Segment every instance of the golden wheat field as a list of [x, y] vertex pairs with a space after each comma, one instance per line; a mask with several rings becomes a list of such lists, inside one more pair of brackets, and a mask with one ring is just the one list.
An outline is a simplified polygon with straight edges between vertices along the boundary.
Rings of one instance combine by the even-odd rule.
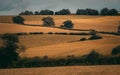
[[[73, 32], [73, 31], [60, 29], [56, 28], [43, 27], [39, 27], [35, 26], [36, 27], [32, 26], [28, 26], [16, 24], [8, 23], [0, 23], [0, 34], [7, 33], [19, 33], [23, 32], [27, 33], [34, 32], [42, 32], [46, 33], [51, 32], [68, 32], [66, 33], [70, 32]], [[75, 31], [74, 32], [78, 32], [79, 31]]]
[[[41, 19], [47, 15], [41, 16], [35, 15], [37, 16], [23, 16], [24, 19], [25, 17], [25, 23], [26, 25], [13, 24], [11, 20], [12, 18], [12, 16], [0, 16], [0, 34], [9, 33], [19, 33], [23, 32], [27, 33], [34, 32], [42, 32], [45, 34], [35, 35], [23, 35], [19, 37], [20, 41], [20, 43], [24, 45], [27, 48], [25, 52], [20, 55], [22, 57], [33, 57], [38, 56], [42, 57], [43, 56], [47, 56], [52, 58], [57, 57], [65, 57], [69, 55], [81, 56], [87, 54], [92, 50], [94, 50], [104, 55], [111, 55], [112, 48], [116, 47], [116, 46], [120, 45], [120, 36], [111, 35], [105, 34], [97, 34], [103, 37], [103, 39], [97, 40], [93, 40], [79, 41], [80, 39], [84, 37], [88, 39], [91, 36], [89, 35], [63, 35], [51, 34], [47, 34], [45, 33], [52, 32], [54, 33], [59, 32], [57, 33], [63, 32], [68, 33], [73, 32], [77, 33], [86, 32], [88, 31], [77, 31], [61, 29], [58, 28], [44, 27], [41, 26], [42, 22]], [[34, 68], [30, 68], [6, 69], [0, 69], [0, 75], [119, 75], [120, 73], [120, 66], [118, 65], [104, 65], [96, 66], [98, 65], [94, 66], [81, 66], [55, 67], [50, 67]], [[119, 25], [120, 17], [120, 16], [81, 16], [73, 15], [59, 16], [55, 15], [57, 16], [50, 16], [54, 18], [56, 25], [56, 27], [58, 27], [64, 22], [62, 21], [68, 20], [68, 19], [73, 21], [74, 25], [74, 29], [94, 29], [98, 31], [117, 32], [117, 26]], [[28, 26], [30, 25], [39, 25], [37, 26]]]
[[78, 41], [79, 39], [83, 37], [87, 38], [90, 36], [82, 36], [72, 35], [74, 36], [68, 35], [44, 35], [34, 36], [32, 39], [32, 36], [22, 36], [21, 39], [21, 43], [28, 47], [25, 53], [22, 54], [22, 56], [34, 57], [35, 56], [41, 56], [58, 57], [70, 55], [74, 55], [79, 56], [87, 54], [92, 50], [94, 50], [104, 55], [110, 55], [112, 50], [112, 48], [114, 48], [116, 46], [120, 45], [120, 36], [104, 35], [101, 34], [102, 37], [103, 35], [103, 39], [97, 40], [92, 40], [94, 41], [89, 40], [83, 41]]
[[[120, 16], [85, 16], [71, 15], [72, 16], [69, 15], [67, 16], [50, 16], [53, 17], [55, 19], [56, 25], [56, 26], [60, 27], [58, 26], [62, 25], [62, 23], [66, 20], [72, 20], [74, 24], [74, 28], [77, 29], [95, 29], [99, 31], [108, 31], [113, 32], [117, 31], [116, 28], [118, 25], [120, 20]], [[27, 20], [26, 21], [25, 23], [30, 24], [42, 24], [42, 23], [41, 19], [43, 16], [39, 16], [41, 17], [40, 19], [38, 15], [37, 17], [36, 16], [32, 16], [28, 17], [29, 16], [25, 16], [23, 17]], [[32, 18], [36, 18], [37, 19], [32, 20], [34, 19], [30, 19]]]
[[[72, 55], [80, 56], [88, 53], [92, 50], [95, 50], [100, 53], [106, 55], [110, 55], [111, 53], [112, 48], [113, 48], [116, 46], [120, 45], [120, 36], [107, 35], [99, 34], [100, 35], [104, 38], [103, 39], [91, 41], [92, 40], [80, 41], [79, 42], [80, 38], [86, 37], [84, 38], [88, 38], [91, 36], [73, 35], [57, 35], [53, 34], [51, 35], [47, 34], [43, 34], [41, 35], [30, 35], [20, 36], [20, 40], [22, 44], [26, 46], [27, 49], [26, 52], [21, 54], [21, 56], [29, 57], [40, 56], [46, 56], [46, 55], [50, 57], [59, 57], [63, 56]], [[56, 25], [57, 26], [59, 27], [62, 23], [64, 21], [68, 19], [72, 20], [74, 24], [74, 29], [95, 29], [98, 31], [106, 31], [115, 32], [117, 31], [117, 27], [119, 24], [120, 16], [87, 16], [69, 15], [63, 16], [57, 15], [53, 15], [55, 16], [50, 16], [54, 18]], [[37, 16], [23, 16], [23, 17], [25, 20], [25, 24], [29, 24], [25, 25], [13, 24], [11, 20], [12, 19], [11, 17], [13, 16], [0, 16], [0, 34], [7, 33], [17, 33], [24, 32], [28, 33], [33, 32], [42, 32], [46, 33], [51, 32], [55, 33], [56, 32], [64, 32], [68, 33], [73, 32], [86, 32], [84, 31], [77, 31], [61, 29], [57, 28], [46, 27], [38, 26], [42, 24], [42, 23], [41, 19], [47, 15], [42, 16], [40, 15], [41, 16], [35, 15]], [[37, 26], [29, 26], [30, 23], [30, 25], [39, 25]]]
[[106, 66], [108, 65], [102, 65], [100, 66], [73, 66], [63, 67], [65, 66], [61, 67], [51, 67], [37, 68], [29, 68], [15, 69], [0, 69], [0, 75], [119, 75], [120, 73], [119, 69], [120, 71], [120, 66], [118, 65], [114, 65], [108, 66], [110, 65]]
[[[61, 15], [63, 16], [57, 15], [52, 15], [54, 16], [48, 15], [35, 15], [33, 16], [23, 16], [23, 17], [25, 20], [25, 24], [40, 25], [42, 24], [42, 21], [41, 20], [43, 17], [50, 16], [53, 18], [54, 18], [57, 28], [58, 27], [66, 20], [72, 20], [72, 21], [74, 24], [74, 29], [96, 29], [98, 31], [104, 31], [115, 32], [118, 30], [116, 29], [118, 25], [120, 20], [120, 16], [87, 16], [81, 15], [83, 16], [79, 15]], [[0, 16], [0, 22], [3, 23], [7, 23], [5, 22], [10, 23], [8, 22], [12, 23], [11, 18], [13, 16]]]

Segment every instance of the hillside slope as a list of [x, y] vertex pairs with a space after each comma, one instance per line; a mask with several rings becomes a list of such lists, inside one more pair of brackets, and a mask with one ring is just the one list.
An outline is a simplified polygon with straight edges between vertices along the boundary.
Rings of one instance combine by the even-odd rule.
[[[93, 16], [77, 15], [61, 15], [63, 16], [59, 15], [33, 15], [31, 16], [22, 16], [25, 20], [25, 24], [41, 25], [42, 23], [41, 19], [46, 16], [50, 16], [54, 18], [57, 28], [58, 27], [66, 20], [72, 20], [74, 24], [74, 29], [95, 29], [99, 31], [103, 31], [116, 32], [117, 30], [118, 24], [119, 26], [120, 16]], [[0, 16], [0, 21], [1, 23], [4, 22], [2, 23], [7, 22], [7, 23], [10, 22], [11, 24], [11, 17], [13, 16]], [[5, 19], [7, 20], [2, 20]]]
[[[113, 36], [107, 35], [103, 35], [103, 39], [97, 40], [90, 40], [82, 41], [78, 41], [68, 42], [70, 41], [62, 42], [61, 40], [61, 44], [59, 41], [57, 44], [53, 42], [53, 43], [53, 44], [50, 44], [51, 43], [52, 43], [52, 41], [50, 42], [49, 40], [49, 43], [49, 45], [44, 45], [40, 45], [36, 47], [28, 48], [25, 53], [22, 54], [22, 56], [34, 57], [35, 56], [46, 56], [46, 55], [50, 57], [58, 57], [70, 55], [74, 55], [79, 56], [87, 54], [92, 50], [94, 49], [96, 51], [104, 55], [110, 55], [111, 53], [112, 48], [116, 47], [116, 46], [120, 45], [120, 36]], [[87, 38], [89, 36], [83, 36]], [[54, 41], [57, 41], [57, 39], [54, 39]], [[81, 38], [80, 35], [79, 38]], [[45, 42], [43, 43], [45, 44]]]
[[67, 30], [55, 28], [48, 27], [34, 26], [29, 26], [16, 24], [8, 23], [0, 23], [0, 34], [7, 33], [14, 33], [27, 32], [25, 33], [34, 32], [42, 32], [46, 33], [51, 32], [77, 32], [75, 31]]

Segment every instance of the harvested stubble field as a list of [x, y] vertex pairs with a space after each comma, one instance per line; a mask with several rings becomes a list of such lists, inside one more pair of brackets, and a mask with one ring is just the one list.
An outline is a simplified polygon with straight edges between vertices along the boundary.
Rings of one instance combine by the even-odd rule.
[[[25, 53], [21, 54], [22, 57], [28, 57], [41, 56], [56, 57], [63, 57], [69, 55], [81, 56], [82, 55], [87, 54], [93, 49], [102, 54], [106, 55], [110, 55], [111, 53], [112, 48], [113, 48], [116, 46], [120, 45], [120, 36], [109, 35], [105, 34], [98, 34], [100, 35], [104, 38], [99, 40], [95, 40], [77, 41], [84, 37], [87, 38], [91, 36], [87, 35], [66, 35], [46, 34], [41, 34], [39, 35], [26, 35], [20, 36], [20, 42], [27, 47], [27, 49]], [[120, 66], [118, 65], [105, 66], [99, 65], [101, 66], [81, 66], [61, 67], [52, 67], [38, 68], [34, 68], [12, 69], [0, 69], [0, 75], [119, 75], [120, 73]], [[51, 16], [55, 19], [56, 25], [58, 28], [62, 23], [62, 22], [68, 19], [72, 20], [74, 24], [74, 29], [95, 29], [98, 31], [116, 32], [117, 30], [117, 26], [119, 25], [120, 17], [120, 16], [81, 16], [71, 15], [63, 16], [59, 16], [55, 15], [57, 16]], [[40, 16], [36, 15], [37, 16], [23, 16], [25, 19], [25, 24], [35, 25], [39, 25], [37, 26], [27, 26], [23, 25], [13, 24], [11, 20], [12, 19], [11, 16], [0, 16], [0, 34], [7, 33], [19, 33], [24, 32], [28, 33], [33, 32], [41, 32], [46, 33], [51, 32], [55, 33], [56, 32], [64, 32], [68, 33], [73, 32], [80, 32], [78, 31], [67, 30], [55, 28], [43, 27], [39, 26], [40, 25], [42, 24], [41, 18], [45, 17], [44, 16]]]
[[[93, 49], [105, 55], [110, 55], [111, 53], [112, 48], [118, 45], [120, 45], [120, 36], [105, 35], [101, 35], [103, 36], [103, 39], [91, 41], [92, 40], [81, 41], [77, 41], [84, 37], [87, 38], [91, 36], [73, 35], [53, 35], [43, 34], [41, 35], [28, 35], [22, 36], [20, 37], [21, 43], [27, 47], [27, 49], [25, 53], [21, 54], [21, 56], [33, 57], [36, 56], [46, 56], [55, 57], [71, 55], [83, 55], [88, 53]], [[74, 29], [95, 29], [98, 31], [116, 32], [117, 31], [117, 27], [119, 24], [120, 16], [87, 16], [69, 15], [62, 16], [58, 15], [54, 15], [50, 17], [53, 17], [56, 23], [56, 26], [59, 27], [62, 23], [64, 21], [68, 19], [72, 20], [74, 24]], [[0, 23], [0, 34], [7, 33], [19, 33], [24, 32], [28, 33], [33, 32], [41, 32], [46, 33], [51, 32], [55, 33], [56, 32], [63, 32], [67, 33], [74, 32], [86, 32], [84, 31], [77, 31], [67, 30], [56, 28], [47, 27], [37, 26], [30, 26], [14, 24], [11, 21], [11, 17], [13, 16], [1, 16], [0, 19], [1, 19], [0, 22], [4, 22], [2, 23]], [[36, 25], [41, 25], [42, 23], [41, 19], [46, 16], [50, 16], [48, 15], [36, 15], [32, 16], [23, 16], [24, 19], [25, 17], [25, 24]], [[6, 20], [3, 20], [4, 19]], [[6, 22], [8, 23], [5, 23]]]
[[72, 55], [80, 56], [86, 54], [87, 54], [93, 49], [98, 52], [104, 55], [111, 55], [112, 48], [114, 48], [116, 46], [120, 45], [120, 36], [106, 35], [102, 35], [101, 33], [101, 36], [103, 36], [103, 39], [97, 40], [93, 40], [79, 41], [79, 39], [83, 37], [87, 38], [91, 36], [86, 35], [88, 36], [71, 35], [53, 35], [45, 34], [43, 35], [35, 35], [37, 36], [32, 35], [28, 36], [24, 36], [20, 37], [21, 41], [21, 43], [25, 45], [27, 47], [28, 47], [25, 53], [21, 54], [23, 56], [33, 57], [36, 56], [46, 56], [46, 55], [50, 57], [59, 57], [63, 56]]
[[[72, 20], [72, 21], [74, 24], [74, 28], [77, 29], [95, 29], [99, 31], [100, 31], [116, 32], [118, 30], [116, 29], [118, 25], [120, 20], [120, 16], [87, 16], [81, 15], [83, 16], [79, 15], [61, 15], [63, 16], [59, 15], [52, 15], [54, 16], [48, 15], [34, 15], [32, 16], [23, 16], [23, 17], [25, 20], [25, 24], [39, 25], [43, 24], [42, 23], [41, 19], [46, 16], [52, 16], [50, 17], [54, 18], [57, 28], [58, 27], [66, 20]], [[7, 23], [5, 22], [9, 23], [8, 22], [12, 23], [11, 18], [13, 16], [0, 16], [0, 22], [3, 23]]]
[[79, 32], [77, 31], [73, 31], [61, 29], [55, 28], [43, 27], [39, 26], [41, 27], [33, 26], [29, 26], [16, 24], [8, 23], [0, 23], [0, 34], [7, 33], [19, 33], [26, 32], [24, 33], [37, 32], [41, 32], [45, 33], [52, 32], [67, 32], [65, 33], [74, 32]]
[[0, 75], [119, 75], [120, 73], [120, 66], [118, 65], [113, 65], [109, 66], [108, 64], [108, 66], [102, 65], [100, 66], [75, 66], [61, 67], [51, 67], [37, 68], [29, 68], [15, 69], [0, 69]]

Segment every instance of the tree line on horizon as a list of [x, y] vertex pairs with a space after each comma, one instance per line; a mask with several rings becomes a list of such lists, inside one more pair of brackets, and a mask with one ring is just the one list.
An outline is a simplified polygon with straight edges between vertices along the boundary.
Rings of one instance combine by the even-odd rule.
[[46, 8], [46, 10], [36, 11], [35, 12], [27, 10], [23, 12], [19, 13], [19, 15], [69, 15], [73, 14], [78, 15], [101, 15], [106, 16], [104, 15], [109, 15], [113, 16], [114, 15], [118, 15], [118, 10], [114, 9], [110, 9], [106, 8], [101, 9], [100, 12], [98, 10], [94, 9], [87, 8], [85, 9], [77, 9], [76, 13], [70, 13], [72, 12], [68, 9], [61, 9], [63, 10], [55, 11], [55, 12], [51, 10], [47, 10]]

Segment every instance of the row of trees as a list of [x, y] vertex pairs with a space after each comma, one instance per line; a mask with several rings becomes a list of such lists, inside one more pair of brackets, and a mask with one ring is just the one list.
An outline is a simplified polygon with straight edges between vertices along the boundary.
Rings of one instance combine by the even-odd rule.
[[[104, 8], [100, 11], [100, 14], [98, 10], [92, 9], [87, 9], [89, 8], [85, 9], [78, 9], [75, 14], [78, 15], [118, 15], [118, 11], [116, 9], [112, 9]], [[62, 10], [54, 12], [55, 11], [50, 10], [46, 10], [36, 11], [34, 12], [26, 10], [26, 11], [20, 13], [19, 15], [68, 15], [72, 14], [70, 10], [68, 9], [62, 9]]]
[[31, 11], [26, 10], [26, 11], [20, 13], [19, 15], [53, 15], [55, 13], [53, 11], [49, 10], [41, 10], [40, 12], [38, 11], [33, 12]]
[[103, 15], [118, 15], [118, 11], [115, 9], [111, 9], [105, 8], [101, 10], [100, 14]]
[[[48, 16], [49, 17], [44, 17], [41, 19], [43, 22], [43, 24], [41, 25], [51, 27], [55, 27], [55, 22], [53, 18]], [[13, 23], [20, 24], [24, 24], [24, 20], [25, 21], [23, 17], [19, 16], [16, 16], [12, 18]], [[71, 20], [67, 20], [63, 22], [63, 25], [61, 25], [61, 28], [69, 28], [69, 29], [73, 28], [73, 24], [74, 25]]]
[[76, 12], [77, 15], [99, 15], [99, 14], [98, 10], [92, 9], [78, 9]]

